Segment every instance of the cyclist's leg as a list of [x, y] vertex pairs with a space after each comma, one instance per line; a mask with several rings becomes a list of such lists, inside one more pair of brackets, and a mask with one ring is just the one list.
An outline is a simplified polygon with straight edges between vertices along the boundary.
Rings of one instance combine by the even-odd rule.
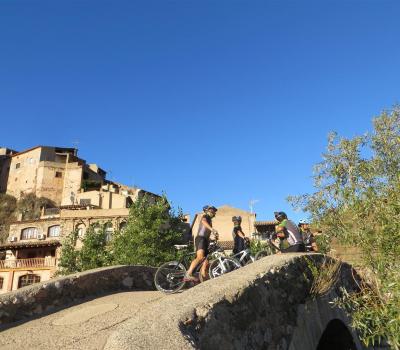
[[196, 257], [191, 263], [186, 275], [187, 278], [191, 278], [193, 277], [192, 274], [195, 269], [205, 258], [205, 250], [203, 249], [198, 249], [196, 252]]
[[208, 277], [209, 262], [207, 258], [206, 257], [201, 267], [200, 273], [201, 273], [203, 280], [206, 280]]

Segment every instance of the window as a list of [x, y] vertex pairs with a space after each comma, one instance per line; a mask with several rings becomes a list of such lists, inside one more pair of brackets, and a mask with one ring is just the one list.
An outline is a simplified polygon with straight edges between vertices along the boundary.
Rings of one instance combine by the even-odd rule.
[[91, 224], [92, 229], [93, 227], [94, 232], [99, 233], [101, 229], [101, 227], [100, 223], [93, 223], [95, 224]]
[[3, 277], [0, 277], [0, 290], [3, 289], [3, 285], [4, 279]]
[[111, 241], [113, 233], [114, 229], [113, 231], [113, 226], [111, 222], [108, 222], [105, 226], [106, 241], [108, 242]]
[[19, 288], [30, 285], [36, 283], [40, 282], [40, 276], [32, 274], [28, 274], [30, 275], [24, 275], [19, 278], [18, 287]]
[[91, 199], [80, 199], [80, 205], [90, 205], [91, 203]]
[[82, 238], [84, 236], [85, 232], [85, 228], [86, 228], [84, 224], [79, 224], [76, 226], [77, 234], [78, 232], [78, 237]]
[[120, 223], [119, 228], [120, 231], [124, 231], [125, 230], [127, 226], [127, 223], [128, 222], [124, 221]]
[[55, 176], [57, 178], [62, 178], [62, 172], [60, 172], [56, 171]]
[[21, 240], [36, 239], [38, 234], [38, 229], [35, 227], [30, 227], [22, 230], [21, 236]]
[[130, 208], [132, 206], [133, 202], [132, 198], [131, 197], [127, 197], [126, 200], [126, 208]]
[[49, 227], [48, 232], [48, 237], [56, 237], [60, 236], [60, 227], [59, 225], [56, 225]]
[[20, 167], [20, 163], [17, 163], [15, 167], [17, 169], [21, 168]]

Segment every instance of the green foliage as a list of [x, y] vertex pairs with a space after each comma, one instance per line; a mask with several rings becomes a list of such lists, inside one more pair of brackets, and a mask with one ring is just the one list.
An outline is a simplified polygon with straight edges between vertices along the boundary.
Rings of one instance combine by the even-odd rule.
[[170, 209], [167, 199], [163, 197], [154, 201], [144, 196], [131, 205], [127, 226], [124, 230], [114, 233], [112, 237], [107, 236], [106, 225], [90, 226], [82, 240], [82, 248], [77, 250], [77, 243], [78, 239], [77, 232], [73, 232], [65, 238], [62, 244], [61, 258], [59, 265], [61, 274], [68, 274], [76, 272], [114, 264], [137, 264], [157, 266], [166, 261], [180, 258], [172, 245], [182, 243], [183, 235], [187, 227], [183, 221], [181, 213], [176, 214]]
[[258, 239], [252, 239], [250, 242], [250, 250], [252, 255], [255, 256], [257, 253], [266, 249], [266, 244], [260, 240]]
[[314, 236], [314, 238], [319, 250], [318, 252], [323, 254], [327, 254], [330, 250], [331, 243], [330, 240], [329, 236], [322, 234], [320, 235], [318, 235]]
[[76, 230], [65, 237], [62, 243], [62, 247], [61, 256], [59, 264], [59, 274], [64, 275], [87, 270], [111, 265], [112, 261], [112, 252], [110, 251], [110, 247], [106, 230], [106, 225], [91, 225], [86, 232], [84, 237], [82, 239], [82, 247], [77, 250], [78, 234]]
[[12, 221], [16, 219], [15, 213], [17, 206], [17, 202], [16, 198], [10, 195], [4, 194], [0, 194], [0, 243], [4, 242], [8, 236], [9, 226]]
[[323, 161], [314, 167], [314, 186], [316, 191], [311, 194], [289, 198], [292, 203], [313, 215], [313, 223], [319, 226], [329, 239], [336, 237], [339, 242], [359, 247], [363, 254], [362, 266], [371, 274], [373, 284], [364, 285], [361, 293], [347, 296], [342, 302], [352, 313], [354, 326], [358, 329], [363, 340], [367, 345], [385, 338], [394, 349], [400, 349], [400, 266], [399, 262], [400, 250], [400, 107], [396, 105], [392, 111], [386, 111], [373, 120], [373, 132], [349, 139], [340, 137], [333, 133], [329, 135], [327, 151], [323, 156]]
[[175, 253], [173, 245], [181, 243], [183, 235], [186, 229], [182, 219], [182, 212], [175, 213], [171, 210], [166, 197], [156, 199], [155, 202], [145, 196], [136, 201], [132, 204], [126, 229], [116, 234], [113, 241], [113, 246], [114, 262], [118, 264], [140, 264], [152, 266], [157, 266], [166, 261], [174, 259]]
[[107, 266], [111, 265], [112, 261], [112, 252], [110, 251], [109, 238], [106, 231], [106, 225], [102, 225], [95, 227], [93, 225], [88, 228], [82, 241], [83, 245], [79, 253], [79, 258], [80, 270], [83, 271], [100, 267]]
[[78, 233], [79, 232], [75, 231], [64, 237], [62, 241], [62, 247], [60, 259], [59, 261], [57, 274], [62, 275], [66, 275], [77, 272], [81, 271], [81, 267], [79, 261], [79, 252], [76, 248], [76, 244], [78, 239]]
[[98, 190], [101, 188], [102, 184], [102, 182], [94, 180], [83, 180], [81, 186], [81, 188], [85, 191]]

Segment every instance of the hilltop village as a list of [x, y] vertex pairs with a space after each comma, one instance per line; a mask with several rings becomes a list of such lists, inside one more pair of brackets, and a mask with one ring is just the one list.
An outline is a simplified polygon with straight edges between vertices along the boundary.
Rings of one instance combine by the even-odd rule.
[[[32, 209], [28, 207], [19, 211], [15, 218], [1, 227], [3, 240], [0, 246], [0, 294], [5, 293], [35, 283], [48, 280], [56, 273], [62, 247], [62, 238], [76, 229], [79, 237], [84, 237], [86, 231], [90, 225], [106, 225], [106, 230], [111, 234], [116, 230], [122, 230], [126, 226], [130, 205], [139, 198], [145, 196], [154, 201], [158, 195], [140, 188], [127, 186], [107, 179], [106, 172], [98, 164], [89, 163], [78, 156], [78, 150], [73, 148], [37, 146], [20, 152], [7, 148], [0, 148], [0, 193], [14, 198], [18, 201], [29, 196], [46, 200], [42, 202], [36, 213], [32, 213]], [[225, 205], [220, 207], [215, 222], [215, 226], [221, 234], [221, 246], [231, 250], [233, 243], [231, 234], [232, 228], [231, 216], [240, 215], [243, 219], [243, 229], [246, 234], [262, 238], [266, 232], [273, 230], [274, 221], [256, 221], [256, 214]], [[190, 224], [190, 218], [186, 216], [188, 230], [187, 237], [191, 237], [198, 227], [200, 217], [197, 213]]]

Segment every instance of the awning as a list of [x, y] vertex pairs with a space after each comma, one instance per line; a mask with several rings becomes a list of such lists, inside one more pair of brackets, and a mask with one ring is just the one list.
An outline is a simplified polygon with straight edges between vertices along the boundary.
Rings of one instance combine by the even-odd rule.
[[278, 225], [278, 221], [255, 221], [254, 225], [257, 226], [267, 226]]
[[38, 241], [34, 240], [32, 241], [26, 241], [12, 242], [0, 245], [0, 251], [5, 250], [19, 249], [28, 248], [44, 247], [59, 246], [62, 244], [59, 240], [52, 240]]

